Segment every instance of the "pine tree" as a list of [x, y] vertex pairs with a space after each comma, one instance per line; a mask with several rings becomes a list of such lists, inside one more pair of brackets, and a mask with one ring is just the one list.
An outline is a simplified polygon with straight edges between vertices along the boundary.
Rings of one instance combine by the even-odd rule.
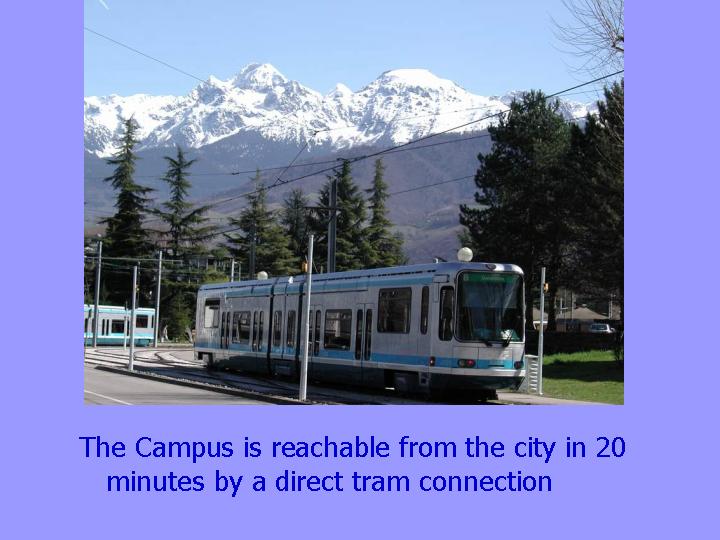
[[352, 180], [350, 166], [348, 161], [344, 161], [339, 171], [326, 182], [319, 193], [319, 209], [310, 216], [311, 227], [315, 233], [317, 239], [314, 258], [317, 266], [327, 259], [327, 229], [329, 220], [330, 196], [331, 182], [337, 179], [337, 205], [338, 209], [336, 235], [336, 271], [343, 271], [359, 269], [364, 267], [366, 253], [368, 246], [364, 233], [363, 225], [366, 219], [366, 210], [365, 201], [358, 187]]
[[[228, 242], [228, 248], [249, 272], [255, 272], [266, 271], [270, 276], [293, 275], [299, 273], [300, 267], [300, 262], [290, 249], [288, 237], [267, 206], [266, 201], [266, 191], [259, 170], [253, 179], [254, 191], [246, 195], [247, 205], [238, 218], [230, 218], [230, 225], [239, 228], [239, 234], [226, 235]], [[251, 260], [254, 253], [254, 268], [252, 268]]]
[[307, 245], [310, 225], [308, 218], [309, 211], [308, 210], [309, 201], [301, 189], [297, 188], [291, 190], [284, 202], [282, 217], [282, 223], [285, 232], [289, 239], [290, 248], [295, 257], [303, 261], [307, 255]]
[[[527, 299], [535, 298], [536, 283], [540, 266], [547, 266], [546, 280], [552, 284], [549, 301], [549, 328], [555, 324], [554, 295], [563, 280], [573, 254], [573, 232], [576, 222], [576, 210], [572, 203], [577, 199], [575, 187], [565, 173], [565, 161], [569, 145], [569, 128], [558, 111], [558, 102], [549, 102], [541, 92], [531, 92], [524, 95], [521, 101], [514, 101], [506, 118], [501, 118], [497, 126], [488, 128], [495, 145], [489, 154], [477, 156], [481, 164], [474, 179], [479, 190], [474, 196], [479, 208], [461, 205], [460, 223], [468, 229], [461, 237], [463, 244], [469, 244], [475, 252], [475, 259], [519, 264], [526, 274]], [[526, 319], [531, 326], [533, 301], [528, 301]]]
[[148, 194], [154, 190], [137, 184], [134, 180], [135, 166], [137, 158], [134, 151], [137, 141], [136, 135], [138, 126], [133, 117], [122, 121], [124, 132], [120, 140], [120, 149], [106, 162], [115, 167], [113, 174], [103, 180], [111, 183], [113, 189], [117, 192], [115, 205], [116, 211], [115, 215], [102, 221], [107, 225], [106, 235], [107, 253], [116, 256], [141, 257], [151, 252], [152, 248], [146, 231], [143, 226], [143, 216], [147, 211], [149, 201]]
[[402, 250], [402, 235], [391, 233], [392, 223], [387, 217], [386, 201], [388, 197], [387, 186], [384, 180], [384, 168], [381, 158], [375, 161], [375, 169], [372, 187], [366, 191], [370, 195], [369, 199], [371, 214], [370, 222], [365, 231], [365, 235], [367, 243], [365, 264], [365, 268], [374, 268], [395, 266], [405, 264], [406, 260]]
[[201, 242], [215, 227], [205, 225], [208, 219], [203, 216], [211, 206], [203, 206], [195, 208], [187, 199], [191, 185], [188, 179], [188, 170], [197, 160], [187, 160], [182, 149], [178, 146], [176, 157], [164, 156], [168, 164], [168, 169], [163, 179], [170, 187], [170, 199], [162, 205], [165, 210], [158, 210], [154, 212], [168, 225], [167, 238], [167, 244], [170, 254], [175, 258], [185, 258], [204, 254], [205, 250]]
[[182, 149], [178, 146], [176, 157], [164, 156], [169, 166], [163, 180], [170, 186], [170, 197], [156, 213], [167, 226], [166, 239], [167, 253], [175, 262], [167, 266], [164, 275], [161, 304], [161, 318], [168, 327], [168, 335], [172, 338], [184, 338], [186, 329], [190, 324], [195, 310], [197, 282], [205, 282], [209, 276], [199, 268], [193, 272], [192, 279], [190, 273], [194, 263], [207, 256], [203, 241], [216, 227], [206, 225], [207, 220], [204, 216], [210, 206], [193, 207], [187, 200], [191, 184], [188, 178], [188, 170], [197, 160], [187, 160]]
[[[148, 195], [153, 189], [137, 184], [134, 179], [135, 165], [138, 158], [134, 151], [137, 141], [138, 126], [133, 117], [122, 121], [124, 131], [120, 138], [118, 151], [106, 162], [115, 168], [112, 175], [104, 179], [111, 184], [116, 193], [115, 212], [113, 216], [102, 221], [107, 226], [103, 246], [103, 256], [122, 257], [145, 257], [152, 253], [153, 247], [143, 223], [144, 216], [147, 212], [150, 200]], [[103, 295], [103, 301], [120, 304], [126, 303], [131, 296], [131, 282], [127, 273], [108, 267], [103, 273], [102, 289], [108, 292]], [[141, 272], [139, 284], [139, 301], [148, 303], [150, 286]]]

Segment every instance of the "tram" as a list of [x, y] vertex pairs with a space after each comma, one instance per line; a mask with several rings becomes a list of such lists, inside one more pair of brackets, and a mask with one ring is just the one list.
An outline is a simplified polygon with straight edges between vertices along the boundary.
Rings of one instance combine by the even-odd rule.
[[[131, 310], [121, 306], [98, 305], [98, 345], [123, 345], [123, 343], [129, 343]], [[135, 345], [140, 346], [147, 346], [153, 343], [155, 322], [155, 308], [136, 308], [134, 337]], [[92, 344], [94, 327], [94, 305], [84, 304], [84, 336], [85, 344]]]
[[[311, 280], [308, 374], [310, 380], [383, 388], [391, 387], [402, 392], [444, 395], [448, 392], [487, 396], [497, 389], [518, 387], [525, 375], [524, 343], [525, 307], [523, 271], [515, 265], [461, 262], [437, 263], [313, 275]], [[226, 367], [272, 376], [298, 376], [302, 354], [303, 316], [307, 296], [306, 275], [204, 285], [200, 287], [197, 298], [195, 356], [210, 369]]]

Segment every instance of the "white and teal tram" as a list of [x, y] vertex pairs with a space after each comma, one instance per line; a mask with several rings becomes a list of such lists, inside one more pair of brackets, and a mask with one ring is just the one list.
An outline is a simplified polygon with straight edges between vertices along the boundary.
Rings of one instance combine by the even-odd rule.
[[[517, 387], [525, 375], [524, 343], [525, 311], [523, 272], [516, 265], [452, 262], [313, 275], [310, 300], [309, 379], [382, 388], [391, 387], [401, 391], [442, 394], [448, 391], [486, 395], [497, 389]], [[299, 372], [304, 306], [306, 299], [306, 276], [202, 285], [197, 300], [195, 356], [210, 368], [227, 367], [268, 375], [296, 376]]]
[[[131, 310], [121, 306], [98, 305], [98, 345], [118, 345], [129, 344]], [[139, 346], [147, 346], [153, 343], [155, 322], [155, 308], [136, 308], [134, 338], [135, 344]], [[95, 315], [94, 305], [84, 304], [84, 335], [85, 343], [89, 345], [93, 342], [94, 321]]]

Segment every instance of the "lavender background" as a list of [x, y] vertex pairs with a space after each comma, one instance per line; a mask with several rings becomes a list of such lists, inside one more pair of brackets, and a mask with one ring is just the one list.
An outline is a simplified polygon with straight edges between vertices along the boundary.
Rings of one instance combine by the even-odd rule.
[[[659, 5], [635, 3], [628, 7], [626, 210], [627, 350], [625, 406], [589, 408], [563, 407], [87, 407], [83, 405], [82, 348], [77, 336], [82, 268], [82, 7], [80, 3], [7, 3], [3, 16], [2, 148], [4, 260], [2, 484], [3, 509], [8, 512], [2, 528], [6, 538], [77, 537], [121, 538], [142, 537], [286, 536], [321, 538], [486, 536], [550, 538], [681, 537], [709, 536], [717, 503], [717, 422], [705, 411], [717, 409], [715, 358], [700, 354], [714, 348], [713, 333], [713, 279], [707, 277], [717, 253], [703, 236], [716, 225], [717, 189], [717, 171], [706, 172], [702, 157], [716, 154], [717, 113], [713, 105], [699, 114], [692, 99], [679, 102], [680, 96], [701, 95], [713, 101], [707, 90], [715, 88], [709, 42], [718, 16], [697, 1], [661, 14]], [[96, 435], [130, 442], [145, 434], [157, 439], [234, 440], [238, 449], [245, 434], [260, 440], [375, 435], [393, 442], [404, 434], [426, 439], [461, 439], [469, 435], [509, 441], [534, 436], [561, 441], [568, 435], [593, 441], [597, 435], [624, 436], [628, 453], [620, 460], [539, 463], [516, 460], [489, 462], [423, 460], [405, 463], [398, 460], [316, 464], [236, 458], [219, 464], [227, 473], [270, 475], [287, 467], [308, 472], [360, 470], [369, 474], [503, 473], [511, 470], [552, 475], [554, 491], [546, 495], [497, 493], [459, 494], [254, 494], [233, 500], [223, 494], [105, 494], [104, 475], [123, 472], [211, 474], [216, 464], [210, 460], [196, 467], [181, 459], [153, 462], [84, 460], [78, 435]], [[673, 155], [695, 156], [674, 164]]]

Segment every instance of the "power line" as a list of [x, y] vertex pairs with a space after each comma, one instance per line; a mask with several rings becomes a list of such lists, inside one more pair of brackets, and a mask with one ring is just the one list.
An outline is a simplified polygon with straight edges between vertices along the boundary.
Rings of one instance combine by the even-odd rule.
[[472, 178], [474, 178], [474, 174], [443, 181], [442, 181], [426, 185], [399, 191], [388, 193], [388, 196], [392, 196], [406, 193], [425, 189], [442, 185]]
[[199, 81], [202, 83], [206, 82], [206, 81], [188, 72], [152, 56], [103, 34], [92, 29], [84, 25], [84, 30], [98, 36], [138, 54], [165, 66], [173, 70]]

